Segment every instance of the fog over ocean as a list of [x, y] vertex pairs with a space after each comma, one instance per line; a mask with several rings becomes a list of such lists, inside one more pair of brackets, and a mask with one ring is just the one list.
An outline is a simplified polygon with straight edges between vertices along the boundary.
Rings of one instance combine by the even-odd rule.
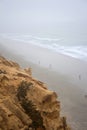
[[13, 33], [3, 33], [1, 34], [0, 35], [2, 39], [12, 40], [15, 41], [24, 42], [24, 44], [27, 44], [25, 46], [29, 44], [33, 44], [37, 46], [44, 47], [42, 48], [47, 48], [59, 53], [67, 55], [71, 57], [72, 57], [82, 60], [87, 61], [87, 43], [83, 44], [83, 42], [77, 43], [79, 42], [78, 39], [75, 43], [75, 40], [72, 44], [73, 39], [70, 41], [71, 40], [67, 41], [63, 38], [62, 37], [60, 38], [61, 37], [52, 38], [52, 36], [50, 37], [42, 36], [44, 37], [40, 36], [27, 34]]

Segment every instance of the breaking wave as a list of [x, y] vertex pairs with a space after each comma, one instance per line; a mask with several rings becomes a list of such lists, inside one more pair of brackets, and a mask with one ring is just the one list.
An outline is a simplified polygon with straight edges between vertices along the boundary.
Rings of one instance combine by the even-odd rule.
[[82, 44], [78, 45], [70, 45], [62, 44], [61, 46], [61, 43], [64, 43], [64, 39], [62, 38], [54, 38], [56, 39], [52, 38], [47, 38], [39, 37], [31, 35], [23, 35], [19, 34], [13, 35], [15, 34], [10, 34], [6, 35], [8, 34], [3, 34], [3, 37], [6, 38], [13, 40], [22, 41], [26, 43], [37, 45], [42, 47], [50, 49], [56, 52], [70, 56], [75, 58], [82, 59], [86, 61], [87, 61], [87, 45], [80, 45]]

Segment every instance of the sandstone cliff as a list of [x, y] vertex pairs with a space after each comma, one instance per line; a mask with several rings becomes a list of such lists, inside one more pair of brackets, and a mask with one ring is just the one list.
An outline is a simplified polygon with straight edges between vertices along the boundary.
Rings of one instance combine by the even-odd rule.
[[47, 89], [45, 84], [33, 78], [32, 77], [31, 73], [31, 69], [21, 69], [19, 65], [18, 64], [11, 61], [9, 61], [4, 58], [0, 56], [0, 130], [70, 130], [67, 125], [65, 117], [60, 117], [60, 103], [61, 102], [57, 101], [57, 97], [56, 93]]

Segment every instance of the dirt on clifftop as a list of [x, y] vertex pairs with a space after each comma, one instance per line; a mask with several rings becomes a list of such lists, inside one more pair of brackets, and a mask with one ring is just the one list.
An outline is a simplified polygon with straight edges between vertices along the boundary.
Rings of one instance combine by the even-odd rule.
[[57, 99], [57, 96], [55, 92], [51, 91], [49, 91], [44, 83], [33, 78], [31, 74], [31, 69], [21, 69], [19, 65], [18, 64], [11, 61], [6, 60], [5, 58], [0, 56], [0, 130], [70, 130], [70, 129], [67, 125], [66, 118], [64, 117], [60, 117], [60, 103]]

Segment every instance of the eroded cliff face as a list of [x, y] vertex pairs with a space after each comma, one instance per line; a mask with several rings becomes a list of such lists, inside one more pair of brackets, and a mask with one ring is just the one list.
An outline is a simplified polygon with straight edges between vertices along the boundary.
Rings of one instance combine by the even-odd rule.
[[70, 130], [67, 125], [65, 117], [60, 117], [60, 103], [61, 102], [57, 101], [57, 97], [56, 93], [47, 89], [45, 84], [33, 78], [32, 77], [31, 73], [31, 69], [21, 69], [19, 65], [18, 64], [11, 61], [9, 61], [2, 57], [0, 57], [0, 130]]

